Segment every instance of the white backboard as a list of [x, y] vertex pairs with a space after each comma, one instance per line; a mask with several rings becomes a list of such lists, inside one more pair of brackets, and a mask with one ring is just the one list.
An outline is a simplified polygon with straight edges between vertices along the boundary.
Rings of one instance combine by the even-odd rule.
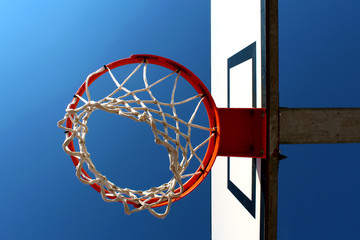
[[[265, 46], [264, 22], [263, 17], [265, 0], [211, 0], [211, 92], [218, 107], [244, 108], [265, 107], [265, 76], [264, 72], [265, 64], [264, 52]], [[211, 228], [213, 240], [228, 240], [237, 239], [256, 240], [264, 238], [264, 207], [262, 183], [264, 173], [262, 168], [263, 160], [259, 159], [227, 157], [217, 157], [211, 172], [211, 193], [212, 211]]]

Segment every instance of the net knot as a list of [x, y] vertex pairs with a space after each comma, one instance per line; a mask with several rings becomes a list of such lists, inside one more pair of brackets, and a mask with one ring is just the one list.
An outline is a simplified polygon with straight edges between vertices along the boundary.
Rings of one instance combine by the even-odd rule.
[[138, 120], [143, 122], [147, 120], [148, 118], [148, 116], [146, 112], [142, 112], [144, 113], [138, 115]]

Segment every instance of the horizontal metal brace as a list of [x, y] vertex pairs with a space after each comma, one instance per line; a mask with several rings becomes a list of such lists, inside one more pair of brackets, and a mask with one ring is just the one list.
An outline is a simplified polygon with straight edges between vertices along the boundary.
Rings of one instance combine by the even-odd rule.
[[302, 144], [325, 143], [360, 143], [360, 108], [280, 108], [280, 144]]

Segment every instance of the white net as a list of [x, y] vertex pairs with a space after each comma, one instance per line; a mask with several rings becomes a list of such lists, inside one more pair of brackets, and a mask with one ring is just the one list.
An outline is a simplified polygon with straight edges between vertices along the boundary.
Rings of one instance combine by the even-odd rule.
[[[184, 192], [184, 183], [193, 176], [201, 173], [204, 169], [202, 157], [198, 153], [198, 149], [206, 147], [208, 142], [213, 136], [212, 129], [194, 123], [194, 119], [204, 98], [200, 93], [180, 101], [175, 101], [175, 94], [181, 73], [178, 69], [150, 84], [147, 77], [147, 70], [150, 65], [145, 61], [136, 66], [132, 72], [120, 82], [116, 79], [110, 69], [106, 66], [89, 75], [85, 83], [86, 99], [77, 94], [67, 108], [64, 118], [58, 122], [58, 126], [66, 131], [66, 138], [62, 146], [66, 153], [79, 161], [76, 167], [76, 175], [82, 183], [91, 185], [97, 184], [103, 200], [109, 202], [120, 202], [124, 204], [125, 213], [129, 214], [146, 209], [156, 217], [163, 218], [168, 214], [172, 201]], [[120, 188], [110, 181], [96, 169], [85, 144], [85, 138], [88, 131], [87, 125], [90, 115], [96, 110], [100, 110], [129, 118], [137, 122], [144, 122], [150, 126], [156, 143], [165, 147], [167, 151], [171, 170], [173, 177], [167, 182], [159, 186], [144, 190], [134, 190], [127, 188]], [[96, 101], [91, 99], [89, 88], [89, 80], [93, 75], [104, 71], [108, 72], [116, 87], [110, 94], [100, 100]], [[166, 102], [157, 100], [152, 91], [153, 87], [170, 79], [173, 83], [170, 100]], [[196, 101], [190, 119], [185, 120], [178, 116], [176, 109], [181, 104]], [[130, 90], [125, 86], [139, 69], [143, 70], [142, 79], [144, 86], [136, 90]], [[191, 133], [194, 128], [209, 132], [204, 139], [194, 146], [191, 142]], [[193, 159], [199, 163], [198, 167], [192, 174], [185, 171]], [[165, 202], [165, 210], [158, 212], [153, 207]], [[78, 142], [78, 150], [69, 148], [69, 143]], [[82, 105], [75, 108], [73, 104], [80, 99]], [[91, 178], [84, 169], [84, 164], [93, 175]], [[165, 107], [171, 109], [172, 114], [162, 111]], [[144, 96], [144, 92], [148, 99], [140, 99], [138, 95]], [[71, 127], [65, 123], [71, 120]]]

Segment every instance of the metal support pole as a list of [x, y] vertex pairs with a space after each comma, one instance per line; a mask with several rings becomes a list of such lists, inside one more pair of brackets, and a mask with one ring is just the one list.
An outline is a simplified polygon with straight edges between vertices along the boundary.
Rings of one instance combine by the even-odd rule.
[[266, 104], [268, 120], [268, 127], [267, 139], [268, 143], [267, 150], [267, 156], [265, 164], [266, 175], [264, 180], [265, 192], [265, 240], [277, 240], [277, 222], [278, 200], [278, 179], [279, 157], [279, 71], [278, 48], [278, 0], [265, 0], [266, 38]]

